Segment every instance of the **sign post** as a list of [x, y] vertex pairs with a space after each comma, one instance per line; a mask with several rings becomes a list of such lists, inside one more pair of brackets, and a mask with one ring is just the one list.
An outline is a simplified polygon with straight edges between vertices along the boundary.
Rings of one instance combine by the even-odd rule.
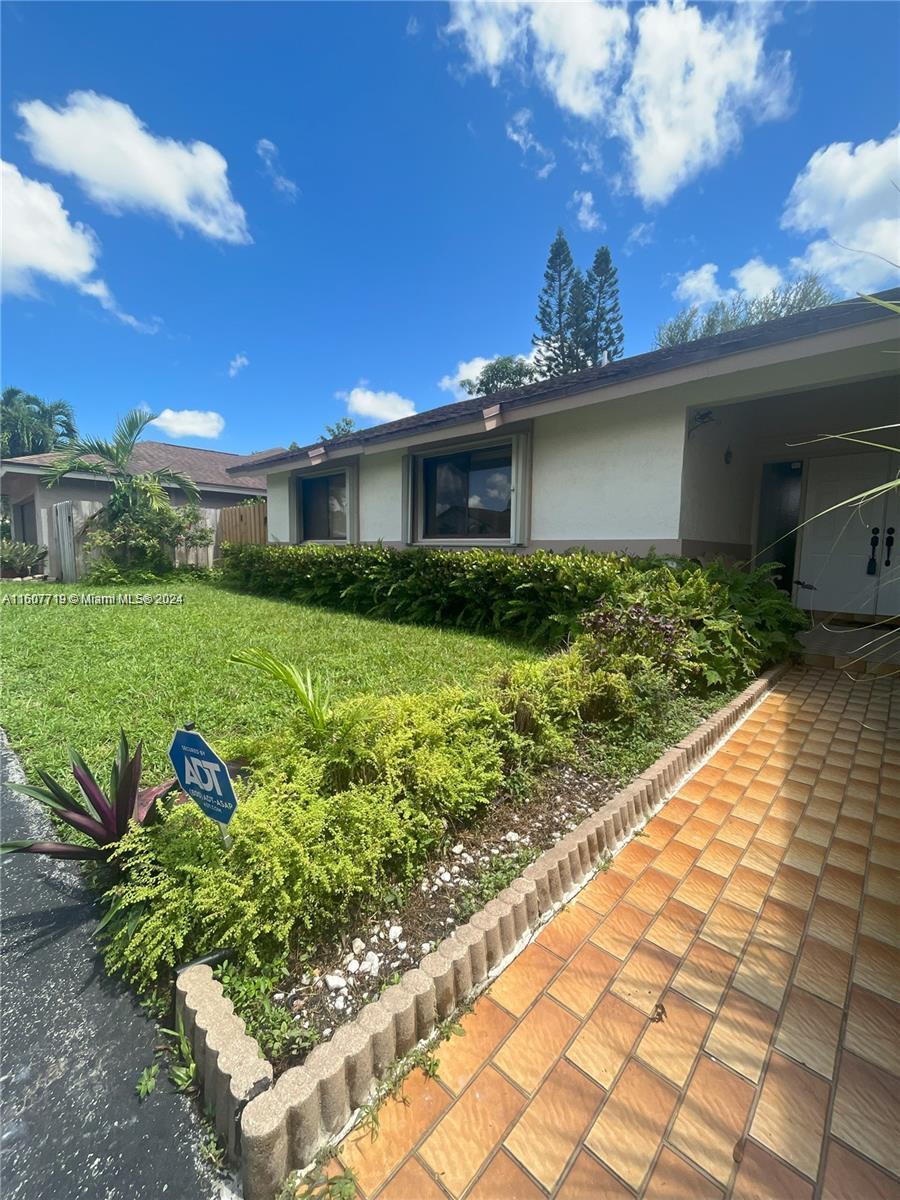
[[196, 802], [205, 815], [219, 824], [223, 845], [227, 850], [233, 842], [227, 831], [227, 825], [236, 810], [237, 802], [226, 764], [192, 727], [186, 727], [175, 732], [169, 751], [169, 757], [182, 790]]

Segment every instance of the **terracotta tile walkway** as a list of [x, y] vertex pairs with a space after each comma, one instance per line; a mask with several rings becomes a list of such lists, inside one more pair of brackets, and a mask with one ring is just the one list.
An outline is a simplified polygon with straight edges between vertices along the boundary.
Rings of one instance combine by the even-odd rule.
[[900, 1195], [900, 894], [900, 687], [894, 679], [870, 677], [856, 684], [835, 671], [793, 671], [603, 874], [599, 874], [506, 970], [462, 1021], [466, 1033], [439, 1047], [440, 1077], [408, 1076], [402, 1096], [382, 1107], [378, 1138], [357, 1131], [344, 1144], [340, 1159], [355, 1171], [364, 1200], [625, 1200], [637, 1196], [649, 1200], [896, 1200]]

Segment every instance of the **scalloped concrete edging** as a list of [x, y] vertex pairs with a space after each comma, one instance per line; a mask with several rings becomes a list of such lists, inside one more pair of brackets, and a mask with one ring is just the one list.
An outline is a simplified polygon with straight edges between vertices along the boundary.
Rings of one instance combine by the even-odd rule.
[[241, 1164], [245, 1200], [271, 1200], [289, 1174], [310, 1164], [318, 1151], [338, 1135], [344, 1135], [393, 1063], [432, 1036], [437, 1025], [477, 994], [527, 945], [542, 925], [592, 878], [604, 857], [615, 853], [643, 826], [683, 780], [699, 768], [726, 734], [762, 699], [789, 668], [786, 663], [768, 671], [674, 747], [522, 872], [521, 876], [400, 979], [338, 1030], [329, 1042], [315, 1046], [302, 1066], [290, 1068], [273, 1084], [273, 1073], [207, 965], [184, 968], [176, 983], [176, 1007], [193, 1046], [205, 1102], [214, 1109], [217, 1131], [227, 1139], [229, 1158]]

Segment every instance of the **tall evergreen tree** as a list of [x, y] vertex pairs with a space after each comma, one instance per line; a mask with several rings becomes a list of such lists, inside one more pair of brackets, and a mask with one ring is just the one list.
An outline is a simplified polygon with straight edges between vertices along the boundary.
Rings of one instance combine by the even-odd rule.
[[622, 357], [624, 338], [622, 318], [620, 305], [617, 270], [612, 262], [609, 246], [601, 246], [597, 251], [586, 280], [591, 294], [590, 341], [590, 361], [594, 364], [599, 364], [605, 351], [610, 361]]
[[571, 357], [567, 327], [569, 296], [575, 272], [571, 252], [562, 228], [559, 228], [551, 247], [544, 275], [544, 286], [539, 296], [537, 319], [540, 332], [534, 335], [532, 340], [536, 350], [536, 366], [540, 377], [558, 377], [576, 368], [570, 362]]
[[577, 371], [592, 365], [595, 360], [593, 349], [592, 320], [592, 291], [580, 269], [576, 267], [569, 292], [566, 314], [566, 332], [568, 343], [568, 370]]

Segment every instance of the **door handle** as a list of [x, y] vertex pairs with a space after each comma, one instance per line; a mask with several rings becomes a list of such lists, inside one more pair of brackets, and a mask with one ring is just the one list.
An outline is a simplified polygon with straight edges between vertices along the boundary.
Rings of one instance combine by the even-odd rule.
[[886, 531], [885, 543], [885, 550], [884, 567], [891, 567], [891, 556], [894, 543], [894, 527], [888, 527]]
[[872, 535], [870, 539], [870, 556], [867, 565], [866, 571], [868, 575], [877, 575], [877, 561], [875, 552], [879, 542], [879, 527], [873, 527], [871, 531]]

